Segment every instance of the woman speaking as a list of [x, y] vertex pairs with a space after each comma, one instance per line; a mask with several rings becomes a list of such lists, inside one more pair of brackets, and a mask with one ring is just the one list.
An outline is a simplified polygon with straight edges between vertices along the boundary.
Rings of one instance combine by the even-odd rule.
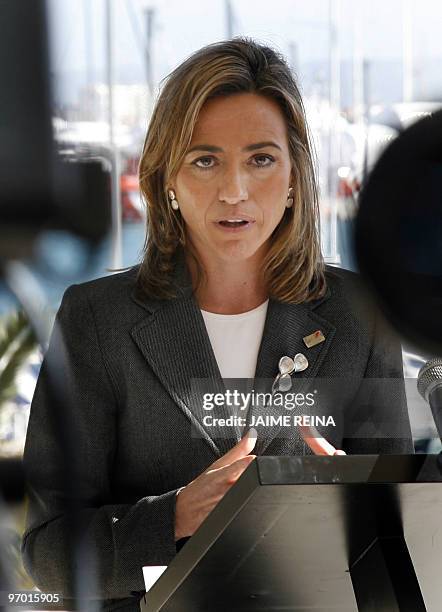
[[[274, 50], [248, 39], [238, 38], [205, 46], [168, 75], [152, 115], [140, 162], [140, 187], [148, 211], [144, 256], [140, 265], [128, 271], [70, 287], [64, 294], [45, 361], [63, 354], [63, 387], [74, 408], [75, 443], [84, 544], [98, 556], [99, 595], [105, 608], [137, 607], [133, 592], [143, 591], [143, 565], [168, 565], [179, 548], [177, 541], [191, 536], [256, 455], [284, 455], [310, 453], [413, 453], [404, 391], [400, 347], [366, 298], [355, 274], [323, 265], [318, 234], [318, 203], [311, 146], [300, 92], [286, 63]], [[29, 513], [23, 544], [24, 565], [41, 590], [72, 594], [72, 576], [60, 479], [55, 466], [63, 450], [60, 441], [47, 426], [52, 408], [44, 362], [33, 399], [24, 456], [29, 485]], [[286, 392], [295, 378], [343, 381], [339, 404], [328, 407], [338, 425], [321, 438], [295, 426], [287, 432], [275, 424], [254, 428], [213, 419], [208, 423], [196, 380], [214, 391], [223, 387], [223, 379], [269, 380]], [[393, 390], [370, 393], [370, 407], [358, 401], [364, 379], [399, 379]], [[378, 435], [380, 422], [401, 423], [401, 435]], [[212, 414], [228, 416], [228, 409], [215, 407]]]

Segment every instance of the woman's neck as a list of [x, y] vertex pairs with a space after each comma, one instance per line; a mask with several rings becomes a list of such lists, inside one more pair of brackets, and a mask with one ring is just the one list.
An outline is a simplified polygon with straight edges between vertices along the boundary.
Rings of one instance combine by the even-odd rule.
[[[265, 302], [268, 297], [268, 293], [262, 278], [261, 267], [251, 260], [246, 260], [234, 264], [227, 262], [204, 262], [204, 276], [195, 294], [200, 308], [209, 312], [221, 314], [238, 314], [252, 310]], [[192, 279], [196, 281], [196, 271], [195, 262], [188, 261]]]

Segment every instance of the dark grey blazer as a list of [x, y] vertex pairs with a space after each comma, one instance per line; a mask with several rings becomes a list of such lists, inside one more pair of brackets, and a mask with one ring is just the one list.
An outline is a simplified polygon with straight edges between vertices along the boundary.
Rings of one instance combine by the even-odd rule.
[[[63, 389], [74, 405], [76, 449], [81, 486], [85, 541], [99, 554], [99, 596], [106, 600], [126, 598], [144, 589], [142, 565], [168, 565], [176, 553], [174, 537], [175, 494], [178, 488], [187, 484], [236, 443], [239, 434], [233, 428], [219, 438], [201, 424], [201, 410], [190, 384], [191, 379], [212, 379], [214, 386], [220, 385], [220, 375], [202, 316], [185, 277], [179, 298], [167, 301], [138, 298], [134, 289], [136, 267], [130, 271], [70, 287], [65, 294], [56, 319], [48, 354], [43, 363], [32, 404], [24, 457], [28, 481], [29, 509], [22, 549], [26, 569], [41, 590], [72, 595], [72, 582], [68, 559], [67, 528], [59, 463], [62, 445], [48, 425], [51, 403], [48, 396], [47, 369], [48, 357], [59, 359], [63, 369]], [[343, 379], [341, 400], [331, 407], [340, 424], [329, 440], [349, 453], [413, 453], [402, 375], [400, 345], [380, 319], [355, 274], [327, 266], [328, 291], [323, 299], [299, 305], [289, 305], [270, 299], [255, 377], [274, 380], [280, 356], [304, 352], [311, 365], [299, 376], [311, 382], [317, 378]], [[309, 452], [295, 429], [289, 438], [277, 426], [260, 432], [254, 453], [268, 455], [297, 454]], [[399, 378], [393, 391], [371, 391], [369, 405], [360, 401], [361, 382], [367, 378]], [[386, 417], [393, 423], [401, 423], [401, 437], [372, 437], [373, 423]], [[307, 350], [302, 338], [320, 328], [327, 340]], [[353, 415], [356, 406], [369, 414], [370, 428], [358, 432], [353, 423], [362, 421]], [[201, 437], [191, 437], [191, 424]]]

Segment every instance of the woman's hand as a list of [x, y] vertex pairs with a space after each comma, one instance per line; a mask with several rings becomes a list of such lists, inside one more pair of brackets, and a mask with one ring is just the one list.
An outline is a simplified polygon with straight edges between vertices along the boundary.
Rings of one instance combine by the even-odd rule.
[[254, 459], [257, 455], [249, 455], [256, 443], [256, 431], [251, 429], [233, 448], [215, 462], [204, 472], [177, 493], [175, 513], [175, 540], [192, 535], [198, 528], [212, 510]]
[[302, 437], [316, 455], [326, 455], [330, 456], [341, 455], [346, 455], [345, 451], [337, 449], [329, 443], [326, 439], [322, 437], [314, 426], [299, 426]]

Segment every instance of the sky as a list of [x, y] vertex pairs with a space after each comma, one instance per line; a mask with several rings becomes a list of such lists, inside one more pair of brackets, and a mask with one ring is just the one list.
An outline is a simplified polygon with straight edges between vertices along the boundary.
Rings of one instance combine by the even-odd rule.
[[[330, 0], [231, 0], [235, 18], [235, 33], [250, 35], [279, 46], [282, 51], [289, 54], [289, 41], [296, 42], [301, 62], [324, 58], [328, 52], [330, 3], [339, 24], [338, 39], [342, 58], [350, 58], [356, 42], [363, 54], [370, 58], [400, 58], [402, 53], [403, 12], [408, 8], [412, 21], [414, 54], [420, 59], [442, 56], [442, 40], [440, 34], [442, 23], [442, 2], [436, 0]], [[154, 47], [156, 58], [156, 72], [160, 78], [194, 50], [210, 42], [226, 38], [225, 0], [178, 0], [114, 0], [117, 27], [116, 44], [120, 64], [141, 64], [139, 37], [144, 31], [143, 9], [150, 7], [155, 10], [155, 26]], [[55, 68], [65, 70], [84, 69], [92, 62], [97, 69], [104, 68], [104, 34], [105, 30], [104, 7], [107, 0], [48, 0], [54, 43], [56, 51]]]
[[[424, 100], [442, 98], [442, 80], [439, 76], [442, 59], [442, 2], [437, 0], [298, 0], [230, 0], [234, 15], [234, 33], [250, 36], [275, 47], [284, 54], [295, 69], [303, 93], [312, 89], [314, 78], [323, 84], [318, 86], [322, 92], [328, 87], [330, 48], [330, 19], [335, 25], [336, 49], [343, 66], [341, 78], [342, 99], [352, 99], [352, 58], [356, 56], [372, 62], [372, 86], [376, 103], [385, 96], [386, 103], [400, 100], [402, 89], [404, 40], [410, 44], [417, 97]], [[115, 17], [114, 51], [117, 68], [117, 83], [143, 83], [146, 79], [146, 67], [144, 61], [146, 22], [144, 11], [150, 7], [154, 12], [154, 34], [152, 40], [152, 75], [156, 93], [161, 79], [194, 51], [207, 44], [227, 37], [226, 0], [112, 0]], [[80, 89], [88, 83], [106, 82], [105, 7], [109, 0], [47, 0], [51, 27], [53, 83], [57, 101], [75, 105]]]

